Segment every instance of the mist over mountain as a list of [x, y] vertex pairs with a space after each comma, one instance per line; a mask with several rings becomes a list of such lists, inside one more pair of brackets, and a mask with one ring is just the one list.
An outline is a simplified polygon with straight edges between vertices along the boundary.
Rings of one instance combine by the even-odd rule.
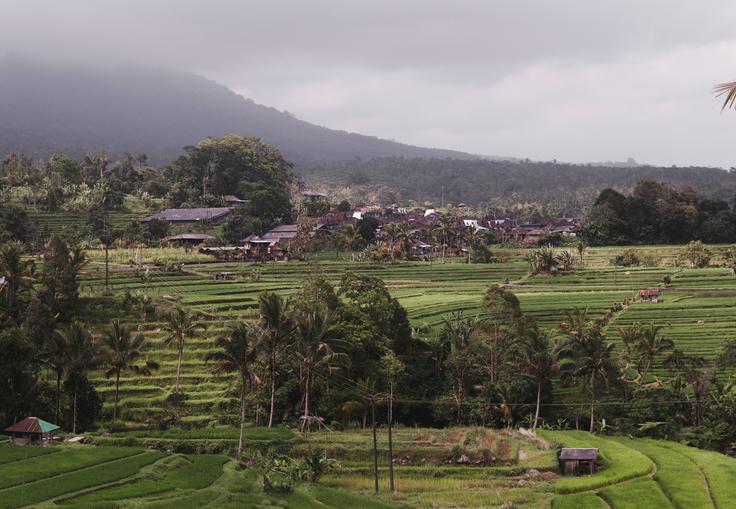
[[182, 148], [208, 136], [219, 136], [230, 133], [259, 137], [277, 146], [286, 158], [296, 162], [348, 160], [355, 158], [394, 157], [458, 158], [466, 159], [475, 157], [462, 152], [416, 147], [374, 137], [325, 128], [298, 119], [291, 115], [246, 99], [221, 85], [195, 74], [158, 69], [127, 67], [94, 68], [56, 66], [7, 58], [0, 61], [0, 156], [12, 152], [21, 152], [34, 157], [45, 157], [61, 151], [78, 158], [86, 153], [105, 149], [114, 157], [124, 152], [146, 153], [153, 164], [162, 164], [182, 154]]

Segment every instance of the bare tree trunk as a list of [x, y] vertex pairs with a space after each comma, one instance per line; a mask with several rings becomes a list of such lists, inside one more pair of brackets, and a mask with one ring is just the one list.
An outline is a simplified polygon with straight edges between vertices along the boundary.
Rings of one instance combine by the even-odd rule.
[[533, 429], [536, 429], [537, 427], [539, 416], [540, 411], [541, 393], [541, 388], [542, 384], [541, 380], [539, 380], [537, 386], [537, 392], [536, 405], [535, 416], [533, 425]]
[[389, 383], [390, 386], [388, 412], [388, 441], [389, 463], [389, 484], [391, 492], [395, 492], [394, 472], [393, 461], [393, 448], [392, 431], [393, 409], [393, 381]]
[[112, 432], [115, 426], [117, 416], [118, 412], [119, 398], [119, 389], [120, 373], [120, 369], [116, 372], [115, 395], [114, 402], [113, 415], [110, 430]]
[[59, 422], [60, 416], [60, 408], [61, 400], [60, 402], [61, 394], [60, 390], [61, 378], [61, 374], [57, 373], [56, 390], [56, 422]]
[[244, 444], [245, 413], [245, 387], [246, 381], [244, 376], [241, 381], [240, 402], [240, 423], [239, 440], [237, 456], [238, 462], [242, 456]]
[[594, 433], [595, 429], [594, 417], [595, 395], [595, 374], [593, 374], [591, 378], [591, 396], [592, 394], [591, 400], [590, 423], [590, 433]]
[[308, 367], [306, 371], [305, 387], [304, 404], [304, 408], [303, 421], [301, 425], [301, 431], [305, 431], [304, 430], [305, 425], [307, 427], [307, 431], [311, 431], [311, 427], [309, 423], [309, 401], [310, 379], [310, 370]]
[[73, 414], [72, 433], [76, 435], [77, 423], [77, 387], [78, 383], [75, 381], [73, 400]]
[[270, 411], [269, 415], [268, 428], [272, 428], [275, 409], [275, 401], [276, 379], [276, 356], [275, 345], [272, 345], [271, 354], [271, 376], [270, 399]]
[[180, 376], [181, 368], [183, 353], [183, 348], [179, 346], [178, 356], [176, 376], [175, 392], [179, 394], [180, 386]]
[[379, 490], [378, 477], [378, 461], [377, 438], [376, 424], [375, 411], [375, 403], [372, 397], [371, 400], [372, 424], [373, 461], [374, 485], [374, 490], [377, 495]]

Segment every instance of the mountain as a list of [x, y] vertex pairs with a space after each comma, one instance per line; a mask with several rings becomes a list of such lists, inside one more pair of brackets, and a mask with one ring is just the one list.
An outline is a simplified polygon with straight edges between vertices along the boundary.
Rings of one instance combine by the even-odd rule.
[[127, 67], [97, 68], [55, 66], [6, 58], [0, 62], [0, 157], [10, 152], [19, 152], [36, 157], [46, 157], [57, 152], [65, 152], [76, 157], [105, 148], [113, 157], [127, 151], [146, 153], [153, 164], [162, 164], [182, 154], [182, 148], [208, 136], [218, 136], [228, 133], [256, 136], [276, 145], [288, 159], [297, 162], [350, 160], [355, 158], [408, 157], [472, 159], [476, 156], [456, 151], [417, 147], [369, 136], [324, 128], [295, 118], [291, 114], [258, 104], [235, 93], [226, 87], [195, 74], [159, 69]]

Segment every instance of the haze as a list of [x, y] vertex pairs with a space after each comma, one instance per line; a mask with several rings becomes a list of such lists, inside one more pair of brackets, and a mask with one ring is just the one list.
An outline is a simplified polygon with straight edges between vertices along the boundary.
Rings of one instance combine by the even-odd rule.
[[713, 84], [736, 79], [736, 67], [728, 65], [736, 51], [736, 5], [732, 2], [614, 1], [404, 1], [372, 0], [368, 2], [324, 1], [108, 1], [45, 1], [3, 2], [0, 52], [65, 64], [114, 65], [128, 63], [192, 71], [215, 80], [260, 103], [288, 111], [305, 120], [333, 128], [374, 135], [413, 144], [478, 153], [580, 162], [634, 159], [640, 162], [660, 164], [732, 166], [736, 113], [722, 112], [712, 93]]

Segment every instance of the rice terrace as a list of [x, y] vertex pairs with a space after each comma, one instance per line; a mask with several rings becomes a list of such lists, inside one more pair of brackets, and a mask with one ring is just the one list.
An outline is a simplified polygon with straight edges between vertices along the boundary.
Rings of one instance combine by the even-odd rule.
[[474, 0], [339, 1], [37, 0], [3, 3], [0, 36], [0, 509], [240, 509], [736, 509], [736, 130], [736, 72], [726, 67], [736, 50], [736, 2], [715, 0], [705, 6], [680, 0], [478, 2]]

